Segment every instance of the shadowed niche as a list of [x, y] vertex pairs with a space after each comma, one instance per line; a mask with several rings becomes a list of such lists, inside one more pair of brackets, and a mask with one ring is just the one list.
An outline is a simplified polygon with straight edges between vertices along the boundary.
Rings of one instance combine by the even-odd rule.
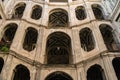
[[0, 57], [0, 74], [2, 70], [2, 69], [4, 65], [4, 61], [3, 58]]
[[20, 3], [16, 5], [15, 8], [14, 13], [13, 11], [12, 19], [21, 19], [23, 15], [26, 5], [25, 3]]
[[110, 51], [119, 51], [119, 46], [118, 48], [119, 44], [117, 44], [117, 40], [115, 35], [114, 37], [115, 33], [114, 35], [113, 30], [109, 25], [105, 24], [101, 24], [99, 27], [103, 38], [105, 44], [109, 52]]
[[8, 24], [4, 29], [4, 32], [2, 33], [4, 33], [1, 40], [0, 45], [0, 50], [4, 52], [7, 52], [9, 49], [11, 45], [15, 35], [16, 31], [18, 27], [18, 25], [14, 23], [12, 23]]
[[104, 72], [100, 65], [95, 64], [95, 65], [92, 66], [88, 69], [87, 74], [87, 80], [106, 80]]
[[79, 35], [80, 37], [81, 47], [86, 51], [90, 51], [94, 49], [95, 47], [95, 41], [93, 37], [92, 31], [88, 28], [84, 28], [80, 31]]
[[50, 64], [69, 64], [71, 59], [71, 41], [70, 37], [66, 34], [62, 32], [55, 32], [53, 33], [48, 36], [46, 48], [47, 59], [47, 63]]
[[73, 80], [72, 77], [65, 73], [63, 72], [57, 71], [55, 72], [54, 72], [48, 75], [46, 79], [44, 80]]
[[115, 71], [116, 75], [118, 79], [119, 80], [120, 80], [120, 69], [119, 71], [120, 65], [120, 57], [117, 57], [113, 59], [112, 62], [113, 67]]
[[30, 80], [30, 73], [28, 69], [26, 68], [28, 67], [24, 67], [26, 66], [19, 64], [21, 65], [17, 65], [14, 71], [14, 76], [13, 80]]
[[92, 5], [92, 9], [96, 19], [99, 20], [104, 20], [104, 14], [103, 9], [100, 5], [94, 4]]
[[67, 11], [66, 11], [62, 9], [57, 9], [50, 11], [49, 19], [49, 23], [48, 25], [51, 29], [51, 26], [53, 28], [66, 27], [68, 26], [68, 15]]

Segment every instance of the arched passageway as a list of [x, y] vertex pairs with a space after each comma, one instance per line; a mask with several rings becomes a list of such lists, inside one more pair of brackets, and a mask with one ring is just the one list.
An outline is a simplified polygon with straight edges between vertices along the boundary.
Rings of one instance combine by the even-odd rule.
[[120, 57], [116, 57], [118, 58], [114, 58], [112, 61], [112, 64], [114, 68], [114, 70], [118, 79], [119, 80], [120, 80]]
[[3, 57], [2, 59], [0, 56], [0, 73], [1, 73], [4, 63]]
[[49, 22], [48, 26], [51, 28], [52, 27], [53, 28], [64, 27], [68, 27], [68, 21], [69, 23], [68, 19], [68, 15], [67, 11], [66, 11], [62, 9], [55, 9], [51, 11], [50, 11], [49, 15], [50, 13], [49, 18]]
[[83, 6], [79, 6], [75, 9], [76, 17], [78, 20], [84, 20], [86, 17], [86, 12], [84, 7]]
[[47, 39], [46, 49], [47, 59], [47, 63], [50, 64], [69, 64], [71, 61], [71, 41], [70, 37], [66, 34], [62, 32], [55, 32], [51, 34], [50, 34]]
[[33, 8], [31, 16], [31, 18], [37, 20], [41, 18], [42, 12], [42, 7], [38, 5], [35, 5]]
[[24, 12], [26, 5], [25, 3], [20, 3], [16, 5], [13, 12], [12, 19], [21, 19], [24, 13]]
[[35, 49], [37, 41], [38, 33], [38, 31], [34, 28], [30, 27], [26, 29], [25, 39], [24, 40], [23, 44], [23, 48], [28, 51], [31, 51]]
[[113, 33], [113, 29], [108, 25], [106, 24], [102, 24], [99, 26], [100, 30], [101, 33], [105, 44], [109, 52], [110, 51], [119, 51], [119, 47], [118, 49], [119, 44], [115, 44], [117, 43], [117, 39], [115, 39], [116, 35], [115, 37], [115, 33]]
[[100, 65], [96, 65], [98, 64], [92, 66], [88, 69], [87, 74], [87, 80], [106, 80], [104, 72]]
[[13, 80], [30, 80], [30, 73], [28, 69], [27, 70], [27, 66], [26, 68], [25, 66], [20, 64], [19, 66], [18, 64], [14, 70], [14, 76]]
[[94, 49], [95, 47], [95, 42], [92, 32], [89, 28], [82, 28], [84, 29], [80, 30], [79, 36], [80, 36], [81, 47], [86, 51], [90, 51]]
[[73, 80], [72, 77], [65, 73], [63, 72], [58, 71], [54, 72], [47, 76], [45, 80]]
[[11, 23], [9, 24], [5, 27], [3, 31], [5, 31], [2, 33], [4, 33], [1, 40], [0, 45], [0, 50], [4, 52], [7, 52], [9, 49], [11, 45], [15, 35], [18, 25], [14, 23]]
[[100, 5], [96, 4], [93, 4], [92, 7], [92, 9], [96, 19], [99, 20], [104, 20], [104, 14], [103, 9]]

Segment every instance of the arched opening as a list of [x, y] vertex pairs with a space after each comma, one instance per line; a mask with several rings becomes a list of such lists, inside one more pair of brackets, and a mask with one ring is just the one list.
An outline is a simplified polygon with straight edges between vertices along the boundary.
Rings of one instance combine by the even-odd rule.
[[23, 65], [17, 65], [15, 69], [14, 70], [14, 76], [13, 80], [30, 80], [30, 73], [28, 69], [28, 68]]
[[57, 71], [55, 72], [54, 72], [47, 76], [45, 80], [73, 80], [71, 76], [70, 76], [66, 73], [58, 71]]
[[35, 49], [38, 35], [38, 31], [35, 29], [31, 27], [29, 27], [28, 29], [27, 27], [25, 38], [23, 44], [23, 48], [28, 51], [31, 51]]
[[71, 61], [70, 62], [71, 58], [71, 41], [70, 37], [66, 34], [62, 32], [53, 32], [55, 33], [50, 34], [47, 39], [46, 49], [47, 59], [47, 64], [69, 64]]
[[104, 16], [103, 9], [100, 5], [96, 4], [94, 4], [93, 6], [92, 4], [92, 9], [96, 19], [100, 20], [104, 20]]
[[33, 7], [31, 18], [37, 20], [41, 18], [42, 11], [42, 7], [38, 5], [37, 5]]
[[0, 56], [0, 73], [1, 73], [4, 63], [3, 57], [2, 59]]
[[120, 80], [120, 69], [119, 71], [120, 67], [120, 57], [116, 57], [118, 58], [114, 58], [112, 61], [112, 64], [114, 68], [116, 75], [118, 79], [119, 80]]
[[8, 52], [9, 49], [11, 45], [16, 32], [18, 25], [14, 23], [10, 23], [12, 24], [8, 24], [5, 28], [3, 33], [4, 33], [1, 40], [0, 45], [0, 50], [4, 52]]
[[81, 47], [86, 51], [90, 51], [94, 49], [95, 47], [95, 42], [92, 32], [89, 28], [84, 28], [80, 31], [79, 35], [80, 37]]
[[101, 24], [99, 28], [100, 28], [101, 33], [105, 44], [109, 52], [110, 51], [119, 51], [118, 47], [117, 46], [116, 41], [113, 35], [116, 35], [112, 32], [113, 30], [109, 25], [105, 24]]
[[86, 14], [85, 9], [83, 6], [80, 6], [75, 9], [76, 17], [78, 20], [84, 20], [86, 18]]
[[104, 72], [100, 65], [96, 65], [98, 64], [92, 66], [88, 69], [87, 74], [87, 80], [106, 80]]
[[25, 3], [20, 3], [16, 5], [14, 9], [15, 9], [12, 16], [12, 19], [21, 19], [23, 15], [26, 5]]
[[60, 27], [67, 27], [68, 25], [68, 15], [67, 11], [66, 11], [62, 9], [56, 9], [51, 11], [50, 10], [49, 21], [49, 25], [48, 23], [49, 27], [55, 28]]
[[0, 19], [2, 19], [1, 15], [0, 14]]

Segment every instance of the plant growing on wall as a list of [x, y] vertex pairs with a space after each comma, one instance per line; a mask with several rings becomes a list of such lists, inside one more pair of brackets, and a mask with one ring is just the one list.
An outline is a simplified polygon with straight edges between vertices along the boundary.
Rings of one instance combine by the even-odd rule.
[[3, 45], [0, 50], [3, 52], [8, 52], [9, 50], [7, 46], [5, 45]]

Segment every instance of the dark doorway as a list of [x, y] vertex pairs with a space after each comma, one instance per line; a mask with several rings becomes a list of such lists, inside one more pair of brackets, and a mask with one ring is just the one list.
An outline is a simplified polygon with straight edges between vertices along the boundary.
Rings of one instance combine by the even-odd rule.
[[1, 15], [0, 14], [0, 19], [2, 19]]
[[28, 69], [26, 69], [28, 68], [22, 65], [17, 65], [14, 71], [14, 76], [13, 80], [30, 80], [30, 73]]
[[116, 57], [118, 58], [114, 58], [112, 62], [116, 75], [118, 79], [119, 80], [120, 80], [120, 57]]
[[4, 63], [3, 57], [2, 59], [0, 56], [0, 73], [1, 73]]
[[50, 64], [68, 64], [72, 61], [70, 61], [71, 57], [71, 41], [70, 37], [66, 34], [62, 32], [55, 32], [53, 33], [48, 36], [46, 48], [47, 59], [47, 63]]
[[15, 8], [14, 13], [13, 11], [12, 19], [21, 19], [23, 15], [26, 5], [25, 3], [20, 3], [16, 5]]
[[85, 9], [83, 6], [79, 6], [75, 9], [76, 17], [78, 20], [84, 20], [86, 18], [86, 14]]
[[23, 48], [28, 51], [30, 51], [34, 50], [34, 49], [36, 46], [37, 39], [38, 35], [38, 31], [35, 29], [31, 27], [30, 27], [28, 28], [27, 28], [25, 37], [23, 45]]
[[113, 30], [109, 25], [105, 24], [101, 24], [99, 28], [100, 28], [101, 33], [103, 37], [104, 42], [109, 52], [110, 51], [119, 51], [118, 46], [117, 48], [116, 40], [115, 40], [113, 35], [116, 35], [112, 32]]
[[41, 18], [42, 11], [42, 7], [38, 5], [37, 5], [33, 7], [31, 18], [37, 20]]
[[58, 72], [54, 72], [47, 76], [48, 77], [44, 80], [73, 80], [69, 75], [63, 72], [57, 71]]
[[94, 65], [90, 67], [87, 72], [87, 80], [106, 80], [105, 77], [103, 69], [101, 68], [102, 67], [98, 65]]
[[11, 45], [16, 32], [18, 25], [14, 23], [10, 23], [12, 24], [8, 24], [4, 29], [4, 33], [0, 43], [0, 50], [4, 52], [7, 52], [9, 49]]
[[94, 4], [93, 6], [92, 4], [92, 9], [96, 19], [100, 20], [104, 20], [104, 14], [103, 16], [104, 12], [103, 14], [103, 9], [100, 5]]
[[79, 35], [80, 37], [81, 47], [86, 51], [90, 51], [94, 49], [95, 47], [95, 42], [92, 32], [89, 28], [84, 28], [80, 31]]

